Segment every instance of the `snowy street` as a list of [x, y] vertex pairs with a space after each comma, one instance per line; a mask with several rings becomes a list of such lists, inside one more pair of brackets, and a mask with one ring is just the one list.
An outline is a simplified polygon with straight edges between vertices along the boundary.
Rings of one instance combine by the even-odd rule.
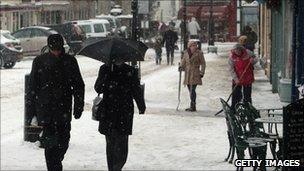
[[[129, 153], [127, 162], [124, 167], [125, 170], [234, 170], [235, 166], [224, 161], [228, 153], [227, 129], [223, 113], [216, 117], [215, 113], [222, 109], [219, 98], [227, 99], [231, 91], [231, 77], [228, 71], [227, 57], [230, 49], [234, 43], [218, 43], [218, 54], [205, 54], [206, 64], [206, 71], [203, 81], [203, 85], [197, 87], [197, 112], [184, 112], [190, 102], [188, 90], [182, 84], [180, 110], [176, 112], [178, 89], [178, 63], [180, 59], [180, 52], [176, 51], [174, 65], [167, 66], [165, 53], [163, 53], [161, 66], [155, 65], [153, 50], [149, 49], [146, 54], [145, 61], [141, 62], [142, 76], [141, 80], [145, 85], [145, 97], [147, 108], [145, 115], [139, 115], [137, 109], [134, 115], [133, 132], [129, 140]], [[1, 70], [1, 170], [46, 170], [44, 155], [44, 150], [39, 148], [37, 143], [23, 142], [24, 96], [24, 76], [31, 71], [32, 58], [20, 62], [12, 69]], [[91, 113], [92, 101], [97, 95], [93, 88], [101, 62], [82, 56], [77, 56], [78, 63], [85, 83], [85, 110], [79, 120], [73, 120], [71, 134], [70, 145], [63, 162], [63, 168], [67, 170], [107, 170], [105, 137], [97, 131], [98, 122], [91, 120]], [[260, 66], [256, 66], [252, 97], [254, 106], [258, 108], [272, 108], [283, 107], [277, 94], [272, 94], [269, 82]], [[203, 44], [204, 53], [206, 53], [207, 44]]]

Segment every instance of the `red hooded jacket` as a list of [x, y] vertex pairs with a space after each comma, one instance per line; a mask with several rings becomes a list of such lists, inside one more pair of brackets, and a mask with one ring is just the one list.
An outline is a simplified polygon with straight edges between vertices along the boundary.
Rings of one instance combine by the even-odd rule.
[[239, 80], [239, 85], [249, 85], [253, 83], [254, 81], [253, 66], [251, 63], [251, 56], [250, 58], [246, 50], [247, 49], [243, 49], [241, 54], [239, 55], [237, 55], [234, 51], [234, 50], [231, 51], [231, 55], [230, 57], [234, 64], [234, 70]]

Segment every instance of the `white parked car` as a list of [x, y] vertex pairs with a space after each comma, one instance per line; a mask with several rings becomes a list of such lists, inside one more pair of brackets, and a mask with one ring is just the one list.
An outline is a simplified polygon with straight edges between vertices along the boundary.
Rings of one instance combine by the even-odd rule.
[[115, 16], [111, 15], [105, 15], [101, 14], [103, 15], [97, 15], [96, 18], [99, 19], [105, 19], [109, 21], [112, 31], [113, 32], [118, 28], [121, 26], [119, 21]]
[[12, 68], [15, 64], [15, 63], [20, 61], [23, 57], [22, 53], [23, 51], [23, 50], [20, 44], [20, 40], [17, 39], [10, 34], [10, 31], [6, 30], [0, 30], [1, 37], [0, 38], [0, 69], [1, 67], [8, 68]]
[[88, 20], [83, 20], [73, 21], [71, 22], [75, 23], [82, 28], [83, 31], [85, 32], [87, 39], [91, 38], [95, 38], [106, 37], [110, 35], [111, 29], [110, 24], [107, 20], [103, 19], [90, 19]]
[[[24, 55], [38, 55], [47, 48], [47, 39], [49, 35], [54, 34], [58, 34], [58, 32], [48, 27], [38, 26], [29, 26], [31, 27], [20, 28], [22, 29], [18, 30], [12, 34], [15, 37], [19, 39], [21, 43], [21, 47], [23, 48]], [[64, 39], [64, 48], [66, 53], [69, 53], [70, 48]]]

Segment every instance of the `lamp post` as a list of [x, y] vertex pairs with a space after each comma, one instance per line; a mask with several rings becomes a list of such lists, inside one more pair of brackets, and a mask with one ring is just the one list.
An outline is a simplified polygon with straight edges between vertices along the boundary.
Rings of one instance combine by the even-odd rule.
[[184, 50], [188, 49], [187, 48], [187, 42], [188, 44], [187, 39], [187, 24], [186, 26], [187, 22], [186, 9], [187, 4], [186, 3], [187, 0], [183, 0], [183, 21], [184, 21], [182, 26], [183, 28], [183, 34], [182, 32], [183, 36]]
[[[132, 20], [132, 40], [137, 41], [139, 36], [138, 35], [138, 0], [132, 0], [131, 5], [133, 17]], [[132, 66], [136, 66], [137, 64], [136, 60], [135, 62], [134, 60], [132, 63]]]
[[217, 53], [217, 48], [214, 43], [214, 27], [213, 12], [213, 0], [210, 0], [210, 7], [209, 14], [210, 12], [209, 19], [208, 35], [208, 46], [207, 51], [212, 53]]
[[208, 34], [209, 32], [208, 38], [209, 36], [208, 41], [208, 45], [210, 46], [214, 46], [214, 38], [213, 31], [214, 27], [213, 16], [213, 0], [210, 0], [210, 4], [209, 15], [210, 13], [209, 18], [209, 25], [208, 30], [209, 28]]
[[132, 40], [137, 41], [138, 39], [138, 0], [132, 0], [132, 3], [131, 4], [133, 17], [132, 22]]

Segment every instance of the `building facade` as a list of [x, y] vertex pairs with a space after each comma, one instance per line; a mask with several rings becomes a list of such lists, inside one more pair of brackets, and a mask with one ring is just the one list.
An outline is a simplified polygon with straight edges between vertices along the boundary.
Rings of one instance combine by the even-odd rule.
[[300, 5], [304, 3], [300, 0], [273, 0], [271, 1], [264, 1], [260, 5], [260, 56], [265, 62], [265, 73], [269, 78], [272, 85], [272, 92], [279, 94], [281, 101], [286, 102], [294, 101], [298, 96], [297, 87], [304, 83], [303, 58], [303, 40], [300, 35], [303, 35], [301, 26], [302, 18], [300, 18], [301, 14], [303, 15], [303, 9]]
[[66, 21], [94, 18], [96, 14], [96, 11], [100, 10], [97, 5], [98, 1], [94, 0], [55, 0], [51, 1], [43, 0], [2, 0], [0, 6], [1, 29], [8, 30], [12, 32], [24, 27], [36, 25], [47, 25], [63, 23]]
[[[213, 30], [215, 41], [237, 41], [237, 0], [212, 0], [214, 1], [206, 0], [180, 0], [181, 6], [178, 13], [178, 18], [183, 20], [183, 11], [186, 10], [186, 20], [190, 21], [192, 17], [195, 17], [199, 24], [202, 30], [201, 40], [204, 42], [208, 42], [208, 34], [209, 24], [211, 24], [211, 18], [213, 22]], [[184, 8], [184, 3], [186, 5]], [[211, 16], [212, 13], [212, 18]]]

